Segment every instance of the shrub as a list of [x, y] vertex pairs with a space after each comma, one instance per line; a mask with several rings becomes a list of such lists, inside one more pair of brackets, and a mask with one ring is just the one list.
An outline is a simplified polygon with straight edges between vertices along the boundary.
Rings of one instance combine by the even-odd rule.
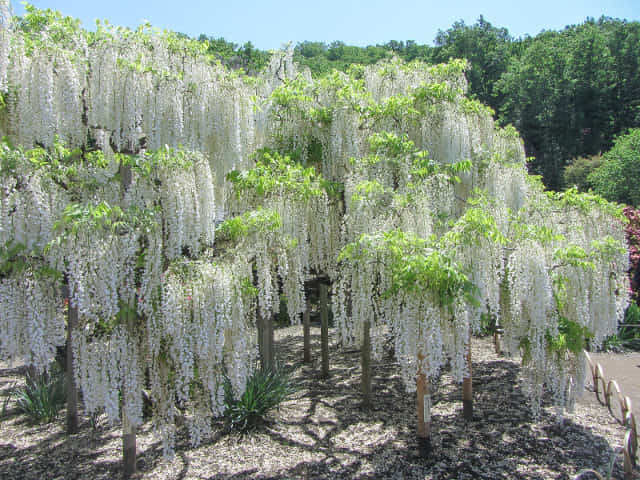
[[624, 350], [623, 345], [620, 338], [616, 333], [605, 338], [603, 342], [600, 350], [604, 352], [621, 352]]
[[629, 277], [631, 289], [631, 299], [638, 302], [638, 295], [640, 288], [640, 270], [639, 266], [640, 262], [640, 210], [636, 210], [630, 207], [624, 207], [624, 213], [629, 222], [625, 227], [625, 233], [627, 242], [629, 246], [629, 263], [630, 261]]
[[50, 423], [55, 420], [59, 411], [65, 402], [64, 381], [62, 375], [54, 375], [48, 376], [42, 375], [33, 379], [29, 379], [24, 387], [18, 388], [14, 391], [14, 396], [18, 410], [27, 415], [34, 421], [40, 423]]
[[566, 188], [576, 187], [581, 192], [586, 192], [594, 186], [588, 181], [588, 175], [602, 165], [602, 157], [599, 155], [594, 155], [589, 157], [579, 157], [573, 160], [571, 164], [567, 165], [563, 174], [563, 180]]
[[229, 428], [240, 432], [245, 433], [255, 428], [264, 422], [264, 418], [268, 411], [277, 406], [289, 395], [294, 392], [289, 376], [283, 370], [276, 369], [272, 370], [257, 370], [248, 378], [245, 391], [240, 398], [234, 400], [231, 384], [227, 379], [225, 383], [225, 420]]
[[[640, 325], [640, 307], [635, 303], [631, 303], [625, 312], [624, 323], [632, 325]], [[629, 326], [631, 327], [623, 327], [619, 329], [618, 335], [621, 341], [625, 341], [640, 337], [640, 327]]]

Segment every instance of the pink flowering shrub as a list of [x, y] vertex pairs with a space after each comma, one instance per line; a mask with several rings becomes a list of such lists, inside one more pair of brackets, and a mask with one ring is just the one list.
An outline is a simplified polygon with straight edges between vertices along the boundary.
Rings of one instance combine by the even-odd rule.
[[629, 275], [631, 286], [631, 296], [634, 301], [638, 302], [640, 290], [640, 272], [639, 268], [640, 258], [640, 211], [630, 207], [625, 207], [624, 212], [629, 221], [628, 225], [625, 228], [626, 237], [629, 247], [629, 254], [630, 264]]

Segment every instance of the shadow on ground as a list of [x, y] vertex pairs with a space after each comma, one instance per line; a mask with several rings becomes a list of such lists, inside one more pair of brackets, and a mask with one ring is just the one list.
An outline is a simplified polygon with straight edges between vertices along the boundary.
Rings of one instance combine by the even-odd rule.
[[[415, 435], [414, 394], [406, 393], [394, 360], [385, 353], [373, 365], [374, 400], [370, 410], [361, 407], [359, 352], [331, 350], [331, 375], [329, 379], [319, 379], [319, 357], [310, 365], [302, 365], [302, 339], [300, 326], [278, 331], [277, 351], [280, 362], [292, 371], [292, 377], [298, 388], [294, 396], [273, 413], [266, 425], [248, 436], [223, 435], [218, 423], [214, 440], [197, 448], [190, 448], [184, 430], [178, 433], [176, 459], [172, 462], [162, 461], [160, 445], [153, 437], [147, 424], [139, 434], [139, 478], [170, 479], [348, 479], [569, 479], [582, 468], [594, 468], [604, 473], [613, 452], [607, 439], [598, 432], [598, 425], [584, 426], [567, 419], [561, 425], [549, 409], [544, 409], [540, 419], [534, 423], [527, 400], [518, 383], [519, 368], [516, 362], [494, 355], [488, 339], [474, 339], [474, 419], [467, 422], [462, 419], [461, 387], [445, 374], [433, 384], [433, 438], [430, 456], [420, 456]], [[121, 473], [119, 461], [119, 431], [104, 425], [93, 431], [85, 421], [80, 434], [66, 439], [61, 422], [52, 426], [24, 426], [16, 414], [2, 420], [0, 434], [0, 479], [117, 479]], [[319, 351], [319, 335], [313, 335], [313, 349]]]

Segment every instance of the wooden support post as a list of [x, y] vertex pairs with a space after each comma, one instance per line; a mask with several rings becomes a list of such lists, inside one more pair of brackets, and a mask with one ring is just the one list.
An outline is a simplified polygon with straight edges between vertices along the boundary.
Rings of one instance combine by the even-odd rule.
[[[122, 436], [123, 454], [123, 478], [126, 480], [130, 479], [136, 472], [136, 459], [137, 455], [136, 438], [136, 427], [130, 421], [123, 407], [122, 414], [123, 432]], [[129, 301], [127, 313], [127, 330], [129, 334], [129, 341], [133, 341], [135, 330], [135, 325], [137, 318], [136, 296], [134, 294]], [[123, 391], [123, 398], [126, 398], [124, 390]]]
[[123, 434], [122, 438], [123, 442], [123, 479], [130, 479], [136, 472], [136, 429], [130, 422], [127, 416], [123, 413]]
[[261, 368], [264, 370], [271, 370], [273, 367], [273, 323], [272, 319], [263, 317], [258, 308], [256, 315], [256, 319], [258, 334], [258, 340]]
[[256, 325], [258, 345], [259, 357], [260, 361], [260, 365], [263, 370], [265, 369], [265, 354], [264, 329], [264, 323], [260, 312], [260, 308], [257, 304], [256, 309]]
[[371, 386], [372, 382], [371, 361], [371, 349], [370, 326], [369, 320], [365, 320], [363, 327], [363, 341], [361, 349], [361, 363], [362, 375], [361, 379], [362, 397], [362, 403], [365, 408], [369, 408], [371, 405]]
[[271, 370], [275, 369], [275, 362], [274, 327], [274, 314], [268, 316], [267, 323], [267, 332], [268, 354], [268, 369]]
[[324, 283], [320, 283], [320, 306], [321, 328], [321, 347], [322, 367], [321, 378], [329, 378], [329, 354], [328, 331], [328, 286]]
[[311, 358], [310, 335], [310, 303], [308, 297], [306, 300], [306, 306], [305, 310], [303, 314], [303, 335], [304, 339], [303, 354], [303, 363], [307, 364], [311, 363]]
[[68, 302], [67, 328], [66, 349], [66, 399], [67, 407], [66, 418], [67, 434], [74, 434], [78, 432], [78, 395], [74, 372], [74, 361], [72, 339], [74, 330], [78, 324], [78, 311], [77, 306], [73, 307], [69, 297], [69, 290], [67, 285], [64, 285], [63, 293]]
[[463, 378], [463, 383], [462, 387], [463, 391], [463, 418], [466, 420], [471, 420], [473, 416], [473, 400], [472, 377], [472, 366], [471, 343], [471, 333], [469, 333], [468, 348], [465, 358], [469, 375]]
[[[418, 420], [417, 431], [419, 451], [421, 456], [428, 456], [431, 450], [431, 399], [429, 389], [429, 383], [425, 373], [419, 369], [417, 376], [416, 384], [417, 390], [417, 414]], [[423, 354], [418, 355], [420, 365], [424, 358]]]

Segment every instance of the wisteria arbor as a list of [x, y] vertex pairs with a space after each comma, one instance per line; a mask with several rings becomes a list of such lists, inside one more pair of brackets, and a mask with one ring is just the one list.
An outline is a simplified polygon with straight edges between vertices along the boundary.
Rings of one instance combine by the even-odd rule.
[[[292, 63], [290, 53], [275, 53], [268, 68], [257, 78], [240, 77], [212, 61], [197, 43], [146, 26], [134, 31], [104, 24], [89, 33], [71, 19], [29, 7], [23, 19], [11, 18], [7, 1], [3, 1], [0, 33], [1, 147], [0, 241], [3, 247], [0, 286], [0, 355], [46, 369], [55, 349], [70, 338], [74, 374], [88, 413], [102, 408], [113, 421], [124, 421], [127, 449], [142, 418], [142, 389], [151, 391], [155, 422], [171, 454], [177, 408], [184, 412], [194, 444], [209, 433], [212, 418], [222, 413], [225, 377], [239, 396], [256, 362], [256, 327], [265, 328], [284, 295], [291, 320], [296, 323], [306, 307], [305, 281], [318, 276], [331, 279], [337, 337], [342, 345], [363, 345], [377, 355], [386, 339], [391, 338], [407, 390], [419, 389], [418, 404], [427, 401], [428, 380], [439, 374], [448, 359], [457, 379], [470, 378], [469, 341], [485, 316], [503, 327], [507, 352], [521, 355], [534, 410], [538, 409], [544, 384], [552, 390], [559, 406], [570, 405], [584, 378], [583, 346], [588, 337], [595, 345], [614, 330], [627, 302], [623, 222], [619, 208], [592, 195], [546, 193], [537, 179], [527, 175], [522, 144], [513, 128], [497, 128], [487, 107], [465, 97], [465, 61], [433, 66], [395, 61], [313, 80]], [[77, 310], [77, 325], [65, 320], [64, 285], [69, 291], [69, 308]], [[419, 408], [419, 433], [426, 435], [425, 409]]]

